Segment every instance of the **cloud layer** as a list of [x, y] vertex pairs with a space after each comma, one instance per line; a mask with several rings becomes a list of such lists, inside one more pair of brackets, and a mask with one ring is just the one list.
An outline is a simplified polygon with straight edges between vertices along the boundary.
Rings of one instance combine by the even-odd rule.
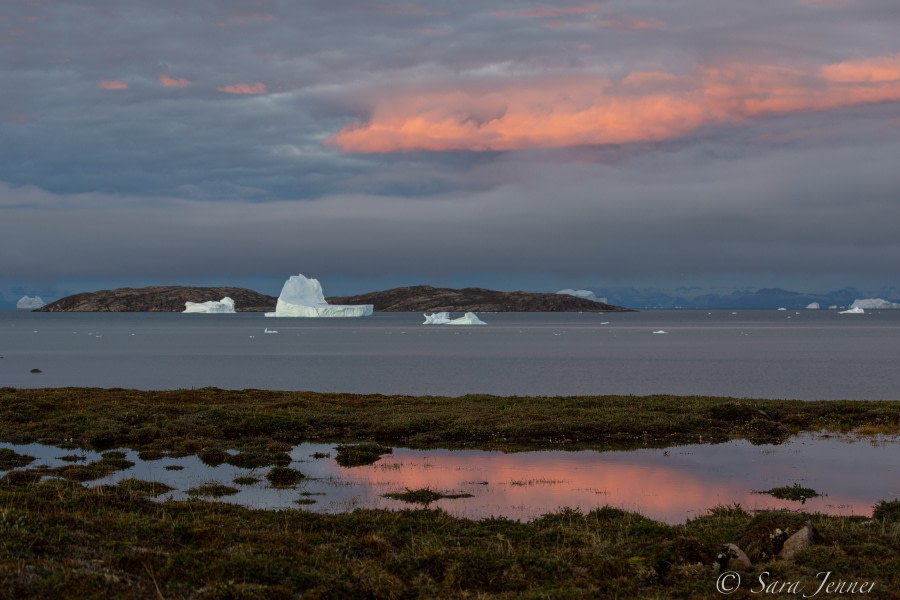
[[45, 285], [215, 277], [223, 283], [307, 271], [341, 280], [346, 293], [394, 283], [478, 284], [500, 287], [584, 287], [616, 280], [684, 279], [695, 285], [722, 277], [752, 284], [772, 280], [894, 284], [899, 273], [888, 257], [898, 249], [887, 224], [896, 222], [900, 189], [893, 164], [900, 148], [900, 20], [893, 0], [770, 0], [724, 5], [716, 0], [542, 3], [530, 1], [502, 2], [294, 3], [274, 0], [129, 3], [79, 0], [63, 3], [8, 0], [0, 8], [0, 237], [0, 289]]

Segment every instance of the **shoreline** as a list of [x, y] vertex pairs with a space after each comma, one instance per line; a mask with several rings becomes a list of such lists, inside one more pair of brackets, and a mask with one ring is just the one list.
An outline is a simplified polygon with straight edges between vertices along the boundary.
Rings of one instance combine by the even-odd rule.
[[[868, 598], [892, 598], [900, 584], [900, 501], [885, 497], [870, 516], [833, 516], [796, 510], [748, 511], [738, 505], [716, 506], [682, 524], [668, 524], [608, 505], [588, 512], [564, 507], [526, 523], [498, 517], [472, 520], [427, 507], [399, 510], [359, 509], [335, 515], [304, 510], [305, 495], [287, 510], [247, 508], [201, 499], [157, 500], [166, 491], [158, 482], [130, 479], [89, 488], [82, 484], [128, 466], [120, 452], [106, 452], [95, 462], [33, 472], [13, 468], [0, 481], [0, 597], [267, 598], [478, 598], [717, 597], [722, 574], [744, 578], [740, 597], [749, 597], [761, 582], [796, 582], [811, 594], [821, 582], [821, 573], [866, 586]], [[204, 389], [158, 392], [93, 388], [18, 389], [0, 387], [0, 441], [54, 443], [71, 448], [133, 448], [148, 460], [190, 454], [260, 469], [272, 482], [290, 445], [299, 441], [374, 442], [407, 447], [515, 450], [631, 449], [702, 442], [712, 444], [738, 438], [757, 443], [777, 443], [803, 431], [828, 431], [870, 436], [900, 434], [900, 401], [789, 401], [677, 396], [507, 397], [475, 395], [453, 398]], [[783, 552], [789, 537], [803, 534], [812, 531], [812, 542], [790, 557]], [[748, 554], [747, 564], [729, 560], [729, 543]], [[350, 464], [365, 465], [365, 457], [353, 456]], [[409, 491], [409, 495], [434, 493], [429, 489]], [[283, 493], [299, 493], [288, 483]]]
[[434, 396], [400, 396], [203, 388], [190, 390], [146, 391], [115, 388], [6, 388], [0, 388], [0, 440], [14, 442], [70, 443], [99, 450], [119, 445], [141, 450], [192, 452], [205, 446], [231, 443], [236, 449], [265, 446], [269, 442], [296, 444], [305, 441], [369, 441], [412, 448], [463, 448], [493, 450], [575, 449], [620, 450], [746, 439], [753, 443], [778, 443], [799, 432], [824, 431], [865, 435], [900, 433], [900, 400], [780, 400], [693, 396], [567, 396], [553, 397], [468, 395], [456, 397]]

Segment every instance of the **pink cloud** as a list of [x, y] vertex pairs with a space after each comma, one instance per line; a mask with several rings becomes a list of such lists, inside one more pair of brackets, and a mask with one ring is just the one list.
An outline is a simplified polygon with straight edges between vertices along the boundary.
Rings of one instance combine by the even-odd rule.
[[593, 2], [580, 5], [558, 6], [547, 6], [524, 9], [510, 10], [501, 9], [494, 12], [495, 16], [515, 16], [540, 19], [557, 18], [565, 16], [596, 14], [603, 10], [604, 6], [603, 2]]
[[10, 113], [12, 114], [1, 115], [0, 120], [13, 123], [24, 124], [30, 122], [31, 119], [29, 114], [25, 113]]
[[125, 90], [129, 88], [128, 84], [126, 82], [118, 80], [102, 80], [98, 85], [99, 88], [105, 90]]
[[852, 60], [845, 61], [823, 67], [821, 73], [824, 78], [833, 83], [855, 84], [864, 83], [890, 83], [900, 81], [900, 53], [896, 55]]
[[274, 22], [279, 20], [279, 17], [273, 14], [267, 13], [254, 13], [230, 17], [226, 19], [218, 21], [216, 24], [220, 26], [245, 25], [245, 24]]
[[218, 88], [218, 91], [229, 94], [250, 95], [258, 95], [267, 93], [267, 88], [265, 84], [260, 82], [257, 82], [252, 84], [242, 83], [226, 85]]
[[163, 86], [168, 88], [175, 87], [186, 87], [191, 85], [191, 81], [187, 79], [183, 78], [175, 78], [171, 77], [168, 73], [166, 73], [159, 76], [158, 80]]
[[408, 2], [401, 4], [393, 4], [379, 5], [373, 8], [374, 11], [384, 14], [395, 15], [418, 16], [443, 16], [447, 14], [446, 12], [427, 9], [412, 2]]
[[372, 113], [366, 121], [346, 126], [327, 141], [347, 152], [377, 153], [386, 152], [468, 150], [479, 151], [656, 141], [683, 136], [707, 124], [743, 122], [766, 115], [825, 110], [869, 103], [900, 100], [900, 55], [841, 62], [810, 71], [763, 64], [739, 63], [697, 67], [692, 73], [636, 72], [617, 80], [577, 77], [539, 77], [518, 81], [500, 80], [490, 89], [470, 87], [393, 91], [375, 96]]

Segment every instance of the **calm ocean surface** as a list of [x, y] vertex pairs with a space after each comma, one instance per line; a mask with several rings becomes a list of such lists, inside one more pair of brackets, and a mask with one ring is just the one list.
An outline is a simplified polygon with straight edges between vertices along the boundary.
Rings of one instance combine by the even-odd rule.
[[515, 395], [649, 394], [656, 393], [809, 399], [900, 399], [900, 310], [868, 311], [863, 315], [840, 315], [835, 311], [647, 311], [636, 313], [524, 313], [480, 314], [487, 326], [454, 327], [421, 325], [421, 313], [379, 313], [364, 319], [271, 319], [256, 313], [217, 315], [162, 313], [36, 313], [4, 308], [0, 312], [0, 385], [20, 387], [85, 386], [166, 389], [212, 386], [235, 389], [250, 388], [367, 393], [457, 395], [472, 393]]

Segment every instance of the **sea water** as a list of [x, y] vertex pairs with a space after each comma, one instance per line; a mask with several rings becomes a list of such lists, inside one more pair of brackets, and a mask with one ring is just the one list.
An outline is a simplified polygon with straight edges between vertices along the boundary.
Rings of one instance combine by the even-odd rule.
[[12, 309], [0, 310], [0, 386], [29, 387], [83, 386], [166, 389], [212, 386], [234, 389], [251, 388], [332, 392], [437, 395], [489, 394], [524, 395], [666, 394], [809, 399], [900, 399], [900, 310], [867, 311], [865, 315], [841, 315], [836, 311], [731, 311], [679, 310], [626, 313], [479, 313], [488, 325], [463, 327], [425, 326], [420, 313], [379, 313], [362, 319], [266, 319], [259, 312], [224, 315], [165, 313], [39, 313]]

